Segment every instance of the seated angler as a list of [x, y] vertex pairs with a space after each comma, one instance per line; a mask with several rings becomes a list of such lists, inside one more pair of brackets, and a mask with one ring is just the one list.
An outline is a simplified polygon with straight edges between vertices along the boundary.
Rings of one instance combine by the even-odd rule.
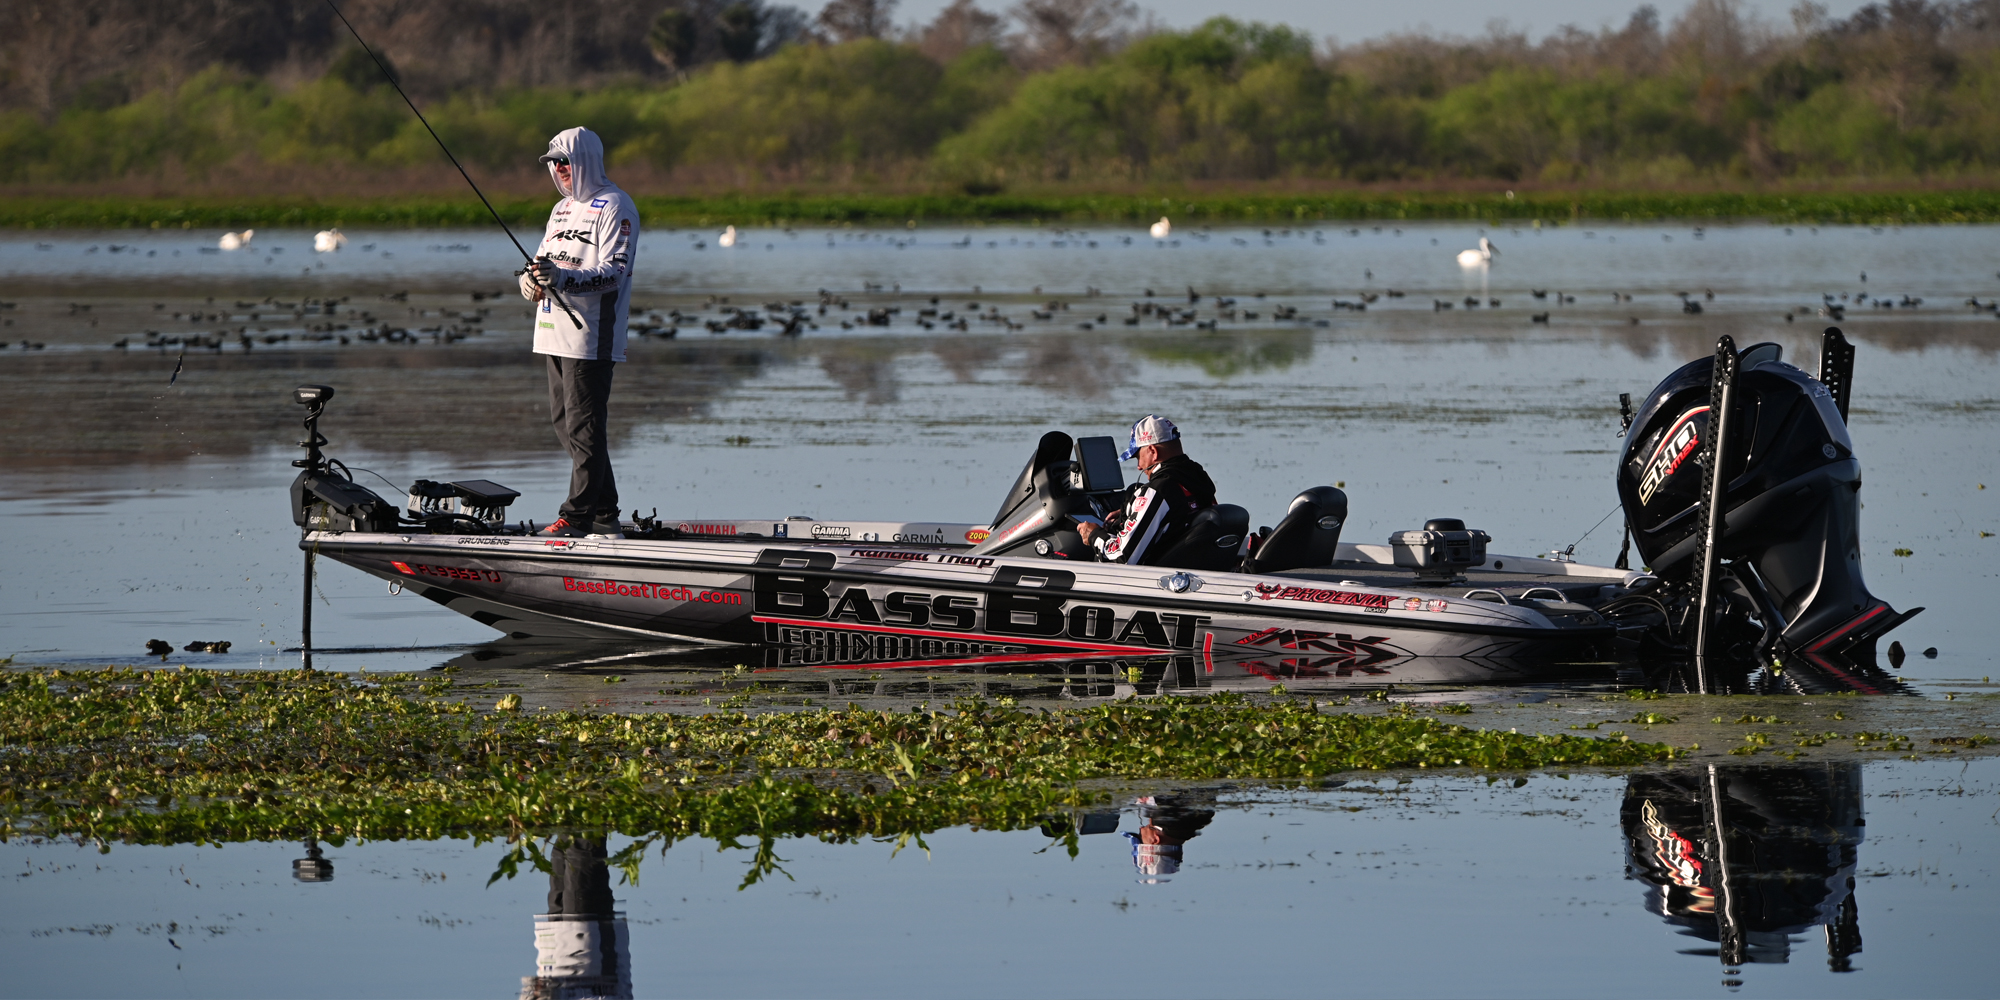
[[1139, 471], [1148, 478], [1131, 489], [1130, 497], [1121, 509], [1108, 514], [1102, 527], [1090, 524], [1079, 525], [1079, 533], [1102, 561], [1135, 564], [1151, 564], [1183, 538], [1196, 514], [1217, 504], [1215, 485], [1202, 466], [1184, 454], [1178, 430], [1172, 422], [1161, 416], [1149, 415], [1134, 423], [1128, 448], [1120, 459], [1137, 459]]

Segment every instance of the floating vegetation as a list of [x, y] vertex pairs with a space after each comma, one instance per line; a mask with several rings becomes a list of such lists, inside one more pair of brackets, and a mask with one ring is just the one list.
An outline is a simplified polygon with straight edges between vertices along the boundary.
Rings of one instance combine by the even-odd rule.
[[1032, 827], [1104, 799], [1109, 782], [1141, 778], [1315, 780], [1329, 773], [1361, 769], [1629, 766], [1672, 759], [1682, 752], [1657, 744], [1472, 729], [1403, 711], [1371, 716], [1292, 697], [1258, 702], [1237, 695], [1139, 700], [1055, 711], [966, 699], [941, 710], [816, 709], [695, 715], [485, 711], [482, 692], [443, 676], [194, 671], [185, 668], [0, 673], [0, 836], [58, 836], [153, 844], [287, 839], [519, 838], [582, 830], [734, 842], [741, 837], [894, 838], [962, 824], [1001, 829]]

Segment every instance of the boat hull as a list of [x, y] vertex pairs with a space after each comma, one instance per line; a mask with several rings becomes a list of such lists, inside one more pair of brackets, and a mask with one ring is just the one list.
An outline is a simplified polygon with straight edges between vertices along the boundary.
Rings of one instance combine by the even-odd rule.
[[977, 557], [943, 549], [744, 540], [543, 539], [525, 536], [310, 532], [300, 545], [516, 637], [623, 637], [719, 644], [763, 644], [799, 650], [799, 660], [826, 663], [982, 659], [1001, 662], [1096, 655], [1192, 654], [1205, 660], [1256, 657], [1315, 672], [1363, 672], [1417, 656], [1502, 661], [1569, 662], [1607, 658], [1615, 629], [1593, 613], [1543, 611], [1533, 602], [1505, 604], [1453, 596], [1434, 588], [1405, 590], [1266, 576], [1028, 558]]

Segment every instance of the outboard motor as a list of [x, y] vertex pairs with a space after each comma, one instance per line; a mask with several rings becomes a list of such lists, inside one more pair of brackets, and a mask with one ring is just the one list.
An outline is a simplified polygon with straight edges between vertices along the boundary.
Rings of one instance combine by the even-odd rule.
[[[1853, 351], [1836, 328], [1826, 331], [1820, 379], [1782, 361], [1779, 344], [1759, 344], [1733, 355], [1736, 367], [1719, 467], [1722, 522], [1715, 526], [1712, 583], [1719, 620], [1734, 622], [1723, 634], [1754, 635], [1759, 621], [1763, 635], [1753, 643], [1760, 656], [1779, 652], [1872, 661], [1873, 640], [1923, 609], [1898, 613], [1868, 592], [1860, 571], [1858, 521], [1861, 472], [1844, 419]], [[1712, 395], [1717, 358], [1703, 358], [1674, 371], [1647, 397], [1630, 425], [1620, 459], [1618, 487], [1632, 537], [1651, 572], [1664, 582], [1669, 631], [1688, 644], [1698, 632], [1696, 607], [1706, 561], [1701, 547], [1708, 536], [1703, 463], [1712, 452]]]

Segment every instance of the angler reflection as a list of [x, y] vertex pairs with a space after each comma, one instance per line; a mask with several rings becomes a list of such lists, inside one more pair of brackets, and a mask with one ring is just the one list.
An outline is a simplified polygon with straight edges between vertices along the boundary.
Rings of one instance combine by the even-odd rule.
[[557, 840], [549, 849], [548, 913], [535, 916], [536, 976], [522, 978], [521, 1000], [581, 1000], [585, 998], [633, 998], [626, 920], [612, 896], [604, 837], [566, 837]]
[[1688, 935], [1715, 943], [1715, 948], [1688, 949], [1684, 954], [1717, 956], [1730, 974], [1747, 963], [1788, 963], [1794, 936], [1823, 927], [1830, 970], [1851, 971], [1851, 956], [1861, 951], [1853, 879], [1863, 827], [1860, 765], [1801, 765], [1762, 767], [1712, 767], [1631, 776], [1621, 812], [1629, 874], [1651, 886], [1646, 906]]
[[1192, 792], [1139, 797], [1134, 802], [1141, 825], [1137, 831], [1123, 833], [1131, 845], [1134, 866], [1143, 884], [1156, 884], [1169, 881], [1179, 870], [1183, 860], [1183, 846], [1211, 822], [1215, 816], [1213, 792]]

